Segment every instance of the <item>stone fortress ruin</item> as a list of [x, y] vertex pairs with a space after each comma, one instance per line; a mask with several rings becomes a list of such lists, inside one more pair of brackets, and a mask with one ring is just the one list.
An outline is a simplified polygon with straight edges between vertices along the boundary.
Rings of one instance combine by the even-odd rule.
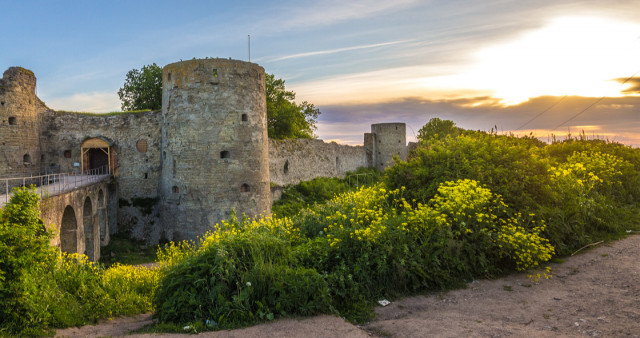
[[[19, 67], [12, 67], [5, 71], [0, 82], [0, 178], [35, 175], [52, 172], [74, 172], [78, 174], [104, 167], [112, 173], [112, 178], [95, 192], [87, 192], [86, 202], [76, 207], [63, 201], [48, 207], [60, 209], [44, 220], [55, 224], [62, 238], [66, 232], [75, 231], [78, 239], [87, 238], [82, 244], [67, 245], [63, 238], [53, 242], [65, 251], [85, 253], [91, 251], [96, 261], [99, 256], [99, 246], [108, 244], [109, 233], [124, 232], [134, 238], [156, 243], [162, 239], [173, 240], [192, 239], [211, 229], [212, 225], [228, 218], [234, 209], [238, 215], [245, 214], [250, 217], [270, 213], [273, 187], [291, 184], [321, 176], [339, 177], [360, 167], [374, 167], [383, 171], [395, 155], [405, 159], [407, 154], [405, 123], [372, 124], [370, 133], [364, 134], [364, 146], [341, 145], [316, 139], [272, 140], [267, 137], [267, 126], [264, 69], [257, 64], [229, 59], [195, 59], [169, 64], [163, 68], [162, 110], [136, 113], [94, 114], [59, 112], [49, 109], [36, 95], [36, 78], [32, 71]], [[63, 229], [64, 217], [76, 217], [77, 229]], [[83, 220], [101, 228], [88, 235], [82, 228]], [[89, 215], [78, 209], [87, 208], [88, 202]], [[74, 211], [72, 216], [66, 211], [70, 206]]]

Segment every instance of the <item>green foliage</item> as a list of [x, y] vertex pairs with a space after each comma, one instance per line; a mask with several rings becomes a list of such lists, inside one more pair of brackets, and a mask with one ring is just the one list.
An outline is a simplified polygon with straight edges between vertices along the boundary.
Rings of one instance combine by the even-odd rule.
[[167, 266], [167, 272], [154, 297], [155, 315], [161, 322], [180, 323], [199, 323], [212, 329], [231, 328], [290, 314], [309, 315], [330, 311], [329, 291], [323, 278], [314, 270], [292, 265], [290, 252], [292, 236], [287, 235], [287, 220], [266, 219], [258, 223], [245, 219], [238, 221], [233, 215], [230, 222], [223, 222], [216, 232], [208, 235], [196, 245], [172, 245], [159, 254], [162, 265]]
[[419, 146], [406, 162], [400, 161], [385, 172], [385, 181], [390, 188], [407, 186], [407, 197], [423, 203], [433, 197], [442, 182], [463, 179], [475, 179], [502, 197], [506, 203], [524, 214], [534, 213], [547, 223], [544, 233], [559, 255], [566, 255], [587, 244], [620, 236], [628, 229], [636, 228], [640, 217], [638, 210], [640, 197], [640, 150], [614, 143], [597, 140], [589, 140], [584, 136], [546, 145], [531, 137], [518, 138], [511, 136], [460, 130], [450, 122], [433, 119], [421, 129]]
[[432, 139], [442, 139], [448, 136], [456, 136], [460, 134], [463, 130], [455, 125], [454, 121], [446, 120], [442, 120], [438, 118], [432, 118], [419, 130], [418, 135], [418, 140], [423, 143], [428, 141]]
[[149, 245], [143, 241], [132, 240], [125, 234], [115, 234], [110, 236], [109, 244], [101, 248], [101, 255], [100, 262], [108, 267], [116, 263], [134, 265], [154, 262], [157, 258], [156, 254], [158, 247], [154, 245]]
[[34, 188], [15, 189], [10, 201], [2, 210], [0, 217], [0, 335], [46, 335], [51, 328], [81, 325], [103, 318], [151, 311], [151, 296], [160, 275], [159, 270], [116, 265], [106, 270], [99, 265], [87, 261], [87, 256], [60, 254], [57, 249], [49, 244], [51, 232], [46, 230], [39, 218], [38, 195]]
[[77, 114], [93, 116], [112, 116], [126, 114], [134, 114], [148, 112], [151, 110], [149, 109], [145, 109], [141, 110], [123, 111], [119, 111], [104, 113], [80, 112], [74, 111], [66, 111], [62, 110], [60, 111], [56, 111], [56, 113], [65, 114]]
[[55, 266], [55, 249], [49, 245], [50, 234], [44, 227], [38, 217], [39, 211], [39, 197], [34, 188], [14, 188], [10, 202], [1, 210], [0, 219], [0, 332], [34, 334], [39, 334], [38, 330], [32, 331], [28, 329], [37, 326], [44, 320], [43, 315], [46, 311], [46, 307], [38, 296], [39, 284], [43, 275]]
[[545, 226], [532, 215], [525, 216], [512, 212], [499, 196], [472, 180], [445, 183], [439, 188], [435, 198], [427, 204], [411, 204], [404, 199], [405, 189], [390, 191], [379, 185], [341, 194], [324, 204], [317, 204], [302, 211], [294, 218], [265, 218], [257, 220], [237, 220], [234, 216], [197, 242], [169, 246], [159, 253], [160, 263], [168, 269], [154, 297], [155, 316], [162, 322], [193, 325], [201, 329], [224, 329], [273, 319], [282, 316], [334, 312], [351, 320], [361, 322], [371, 318], [374, 300], [399, 296], [408, 292], [450, 288], [476, 277], [492, 276], [516, 269], [521, 270], [535, 267], [551, 258], [554, 249], [540, 235]]
[[295, 104], [295, 92], [285, 90], [285, 81], [281, 79], [276, 79], [273, 74], [266, 74], [267, 124], [269, 138], [276, 139], [303, 138], [313, 138], [316, 127], [316, 120], [321, 112], [314, 105], [305, 101], [300, 104]]
[[324, 203], [337, 195], [360, 187], [377, 183], [381, 177], [381, 173], [376, 169], [362, 167], [353, 172], [347, 172], [344, 178], [335, 178], [321, 177], [315, 178], [309, 181], [303, 181], [298, 184], [285, 187], [282, 194], [281, 199], [273, 203], [272, 209], [272, 213], [280, 217], [290, 217], [295, 215], [301, 210], [316, 203]]
[[403, 186], [407, 187], [407, 197], [424, 203], [433, 197], [441, 183], [461, 179], [474, 179], [487, 186], [491, 191], [502, 195], [506, 203], [519, 210], [535, 209], [537, 204], [549, 197], [549, 161], [540, 155], [542, 151], [537, 142], [526, 139], [476, 132], [466, 131], [458, 136], [448, 135], [442, 138], [433, 138], [421, 140], [422, 144], [414, 151], [407, 162], [399, 161], [385, 172], [385, 181], [392, 190]]
[[144, 66], [140, 69], [133, 69], [127, 72], [125, 82], [123, 86], [118, 92], [119, 97], [122, 102], [122, 110], [145, 110], [143, 109], [158, 110], [162, 108], [162, 68], [154, 63], [153, 64]]

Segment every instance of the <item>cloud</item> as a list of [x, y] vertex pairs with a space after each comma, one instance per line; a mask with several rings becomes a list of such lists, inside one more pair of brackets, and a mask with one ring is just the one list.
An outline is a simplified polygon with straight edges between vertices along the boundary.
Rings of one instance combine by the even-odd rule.
[[57, 110], [78, 111], [100, 113], [119, 111], [121, 103], [116, 93], [111, 92], [94, 92], [90, 93], [80, 93], [65, 97], [60, 97], [49, 100], [48, 101], [43, 98], [48, 106], [52, 109]]
[[633, 77], [629, 78], [619, 78], [615, 80], [623, 84], [627, 84], [628, 82], [628, 87], [623, 90], [622, 89], [622, 93], [627, 94], [640, 94], [640, 77]]
[[412, 40], [400, 40], [398, 41], [393, 41], [381, 43], [339, 48], [319, 51], [301, 53], [278, 57], [268, 61], [272, 62], [285, 60], [305, 57], [322, 55], [338, 53], [348, 51], [376, 48], [383, 47], [405, 43]]
[[495, 127], [500, 132], [514, 132], [520, 135], [525, 135], [531, 132], [545, 141], [553, 135], [561, 137], [569, 133], [575, 135], [584, 131], [587, 136], [604, 138], [629, 145], [640, 147], [640, 97], [622, 97], [606, 98], [571, 122], [553, 130], [560, 124], [595, 102], [599, 98], [574, 96], [569, 96], [526, 126], [526, 129], [515, 130], [520, 126], [558, 101], [561, 97], [545, 96], [533, 98], [517, 105], [505, 106], [497, 104], [489, 97], [431, 100], [419, 98], [407, 98], [380, 103], [368, 104], [333, 105], [319, 106], [322, 112], [318, 125], [318, 133], [321, 139], [337, 139], [346, 144], [363, 144], [363, 133], [370, 131], [370, 124], [388, 122], [407, 122], [407, 141], [414, 141], [419, 129], [431, 118], [437, 117], [454, 121], [457, 125], [466, 129], [487, 131]]
[[383, 13], [387, 15], [392, 12], [397, 12], [420, 2], [416, 0], [398, 0], [394, 1], [380, 0], [360, 0], [348, 1], [334, 0], [332, 1], [327, 1], [307, 3], [299, 7], [294, 7], [285, 11], [285, 15], [278, 17], [277, 25], [265, 26], [266, 27], [278, 27], [281, 29], [289, 29], [297, 27], [302, 27], [307, 28], [311, 26], [329, 25], [349, 20], [355, 20], [377, 15]]

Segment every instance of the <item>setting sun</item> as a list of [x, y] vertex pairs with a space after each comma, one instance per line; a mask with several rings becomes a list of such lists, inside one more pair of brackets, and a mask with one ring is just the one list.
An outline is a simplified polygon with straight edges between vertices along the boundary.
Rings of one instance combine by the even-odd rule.
[[485, 48], [476, 53], [477, 62], [462, 73], [442, 78], [438, 84], [474, 89], [483, 89], [492, 91], [494, 97], [503, 99], [503, 103], [510, 105], [520, 103], [530, 98], [545, 95], [573, 95], [598, 97], [602, 96], [615, 97], [622, 96], [621, 91], [626, 88], [616, 79], [629, 77], [640, 69], [640, 40], [638, 35], [640, 25], [590, 17], [565, 17], [552, 20], [544, 27], [527, 32], [511, 41]]

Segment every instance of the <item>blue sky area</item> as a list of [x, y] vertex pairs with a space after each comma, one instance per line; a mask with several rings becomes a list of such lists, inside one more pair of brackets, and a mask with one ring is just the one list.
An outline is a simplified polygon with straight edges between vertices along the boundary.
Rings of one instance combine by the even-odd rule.
[[[407, 122], [410, 141], [422, 125], [433, 117], [451, 119], [463, 128], [533, 133], [545, 140], [552, 133], [559, 136], [584, 130], [586, 134], [640, 147], [640, 1], [509, 1], [505, 0], [465, 1], [364, 0], [342, 1], [0, 1], [3, 17], [0, 23], [0, 69], [18, 65], [36, 72], [38, 96], [53, 109], [98, 112], [119, 111], [120, 103], [117, 94], [128, 70], [152, 63], [162, 66], [177, 61], [208, 56], [248, 60], [247, 36], [251, 34], [251, 61], [262, 65], [266, 71], [286, 80], [287, 87], [298, 94], [297, 100], [313, 102], [322, 111], [317, 132], [319, 138], [358, 145], [372, 122]], [[552, 109], [532, 119], [559, 101]], [[583, 110], [600, 99], [591, 109]]]

